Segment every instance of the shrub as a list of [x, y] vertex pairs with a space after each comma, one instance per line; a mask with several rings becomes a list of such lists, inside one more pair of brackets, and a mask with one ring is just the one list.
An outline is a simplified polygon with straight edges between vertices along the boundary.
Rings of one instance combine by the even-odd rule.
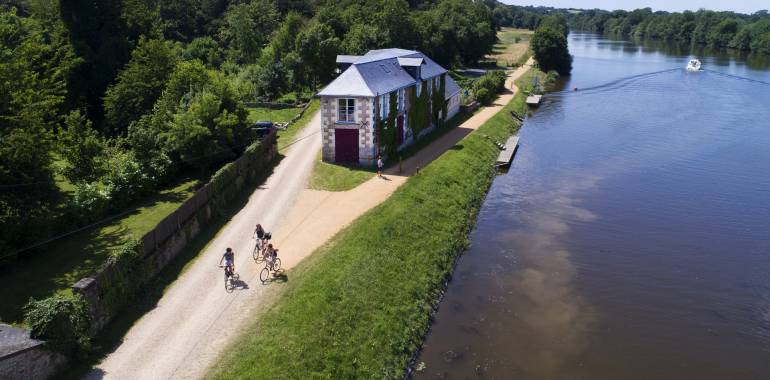
[[81, 296], [57, 294], [41, 300], [30, 299], [29, 303], [24, 308], [25, 318], [31, 329], [31, 337], [45, 339], [52, 348], [67, 353], [85, 352], [90, 348], [90, 331], [91, 321], [87, 303]]
[[505, 85], [506, 75], [503, 71], [497, 70], [493, 70], [486, 73], [473, 83], [473, 89], [476, 100], [485, 105], [491, 104], [494, 99], [494, 95], [498, 94], [505, 90]]
[[476, 89], [475, 96], [476, 100], [485, 105], [490, 105], [493, 99], [493, 95], [485, 88], [481, 88], [477, 90]]
[[545, 83], [544, 83], [546, 86], [554, 84], [560, 76], [558, 72], [554, 70], [552, 70], [548, 72], [546, 76]]
[[142, 167], [136, 160], [133, 152], [117, 146], [112, 146], [107, 153], [102, 164], [104, 168], [105, 173], [101, 180], [104, 184], [112, 201], [110, 205], [113, 209], [124, 207], [152, 185], [151, 182], [142, 169]]
[[110, 192], [101, 182], [94, 182], [92, 183], [81, 183], [76, 185], [74, 194], [70, 201], [68, 206], [72, 215], [77, 219], [84, 221], [92, 220], [105, 214], [111, 201]]

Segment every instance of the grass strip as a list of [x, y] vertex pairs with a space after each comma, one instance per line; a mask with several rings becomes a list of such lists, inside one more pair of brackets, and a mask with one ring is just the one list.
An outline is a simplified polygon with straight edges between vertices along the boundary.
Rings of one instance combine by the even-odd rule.
[[507, 111], [514, 110], [521, 114], [527, 109], [521, 91], [512, 102], [480, 128], [409, 180], [386, 201], [357, 220], [289, 273], [289, 280], [279, 301], [259, 317], [227, 351], [208, 377], [216, 379], [301, 378], [341, 379], [354, 378], [402, 378], [412, 356], [419, 348], [430, 324], [430, 318], [458, 255], [468, 246], [468, 235], [494, 175], [492, 165], [499, 151], [491, 140], [503, 141], [517, 128]]
[[280, 109], [272, 109], [264, 107], [256, 107], [252, 108], [247, 108], [248, 114], [247, 120], [251, 123], [254, 123], [258, 121], [270, 121], [277, 123], [288, 122], [301, 111], [301, 107], [295, 107]]
[[[278, 140], [277, 144], [279, 151], [282, 151], [295, 141], [297, 132], [301, 130], [313, 117], [320, 108], [320, 99], [313, 99], [301, 118], [284, 130], [278, 131]], [[292, 117], [297, 115], [300, 112], [298, 108]]]

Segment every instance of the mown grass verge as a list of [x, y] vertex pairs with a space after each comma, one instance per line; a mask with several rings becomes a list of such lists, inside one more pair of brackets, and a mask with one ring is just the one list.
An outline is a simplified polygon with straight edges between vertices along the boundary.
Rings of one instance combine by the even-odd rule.
[[[318, 111], [320, 107], [320, 99], [312, 99], [310, 104], [301, 118], [287, 128], [278, 132], [278, 140], [277, 144], [279, 151], [283, 151], [295, 141], [297, 132], [303, 129]], [[296, 111], [295, 116], [299, 113]]]
[[295, 107], [280, 109], [273, 109], [262, 107], [256, 107], [252, 108], [247, 108], [248, 112], [248, 120], [250, 123], [254, 123], [258, 121], [270, 121], [277, 123], [288, 122], [301, 111], [301, 107]]
[[361, 378], [401, 378], [413, 354], [418, 350], [429, 327], [431, 315], [458, 256], [468, 245], [468, 234], [494, 175], [492, 165], [499, 151], [491, 140], [502, 141], [518, 128], [507, 111], [514, 110], [521, 114], [526, 110], [523, 93], [519, 93], [510, 104], [480, 128], [409, 180], [386, 201], [354, 222], [293, 270], [281, 299], [267, 311], [226, 352], [208, 377], [216, 379], [250, 378], [319, 378], [338, 379]]
[[309, 183], [310, 189], [329, 191], [346, 191], [354, 188], [374, 177], [376, 169], [369, 167], [364, 167], [353, 165], [345, 165], [323, 162], [320, 158], [317, 158], [312, 171]]

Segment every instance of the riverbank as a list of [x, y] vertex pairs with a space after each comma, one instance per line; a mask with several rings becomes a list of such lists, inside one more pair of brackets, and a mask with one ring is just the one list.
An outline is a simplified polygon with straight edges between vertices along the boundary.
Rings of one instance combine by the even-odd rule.
[[306, 377], [339, 378], [378, 377], [401, 378], [414, 352], [418, 350], [430, 324], [430, 318], [457, 256], [468, 246], [467, 234], [472, 227], [478, 210], [494, 175], [492, 165], [499, 151], [493, 142], [502, 141], [517, 129], [507, 111], [525, 112], [524, 95], [520, 91], [512, 101], [480, 127], [478, 133], [471, 133], [409, 179], [384, 202], [358, 219], [291, 271], [290, 278], [279, 302], [261, 316], [225, 354], [209, 377], [215, 378]]

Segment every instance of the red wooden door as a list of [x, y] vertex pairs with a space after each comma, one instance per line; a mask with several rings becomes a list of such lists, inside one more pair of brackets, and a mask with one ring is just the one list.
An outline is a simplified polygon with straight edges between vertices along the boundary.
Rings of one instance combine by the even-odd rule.
[[359, 160], [358, 129], [335, 129], [335, 162], [342, 162], [357, 163]]
[[402, 115], [397, 117], [397, 146], [399, 146], [403, 144], [404, 128], [404, 116]]

